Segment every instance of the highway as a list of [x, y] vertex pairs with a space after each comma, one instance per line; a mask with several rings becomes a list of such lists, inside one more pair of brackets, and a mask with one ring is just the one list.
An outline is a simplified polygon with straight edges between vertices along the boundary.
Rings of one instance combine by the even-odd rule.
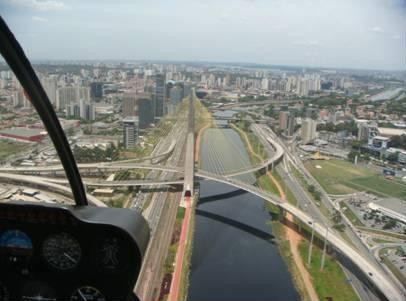
[[[20, 175], [4, 173], [0, 173], [0, 179], [4, 182], [9, 182], [24, 186], [30, 186], [39, 187], [45, 190], [53, 191], [73, 198], [71, 188], [66, 186], [55, 183], [47, 182], [43, 178], [34, 176]], [[87, 193], [87, 199], [90, 204], [101, 207], [106, 207], [106, 205], [102, 202], [93, 196]]]
[[[120, 187], [143, 186], [149, 186], [172, 185], [183, 185], [184, 181], [182, 177], [179, 179], [174, 179], [162, 180], [158, 179], [154, 180], [153, 179], [147, 180], [149, 179], [143, 180], [121, 180], [117, 181], [97, 180], [82, 180], [86, 186], [105, 187]], [[43, 177], [44, 181], [61, 184], [70, 184], [66, 179], [44, 178]]]
[[263, 100], [265, 101], [247, 102], [242, 102], [236, 103], [224, 104], [220, 107], [216, 108], [216, 110], [226, 110], [237, 107], [253, 106], [257, 105], [261, 105], [261, 106], [265, 105], [274, 104], [278, 105], [283, 104], [295, 103], [302, 100]]
[[[276, 196], [259, 188], [228, 176], [220, 175], [198, 170], [195, 176], [224, 183], [250, 192], [276, 205], [283, 210], [290, 213], [304, 223], [313, 225], [315, 230], [321, 237], [325, 236], [326, 231], [330, 231], [327, 240], [338, 250], [350, 260], [354, 265], [358, 266], [375, 286], [390, 300], [404, 300], [404, 296], [401, 290], [393, 282], [388, 279], [388, 275], [376, 261], [371, 253], [360, 250], [356, 250], [344, 240], [332, 229], [327, 218], [320, 215], [317, 217], [317, 209], [309, 214], [292, 205], [283, 202]], [[184, 151], [185, 140], [187, 127], [179, 121], [175, 125], [166, 139], [163, 139], [157, 149], [169, 146], [172, 137], [176, 137], [178, 142], [173, 153], [166, 163], [172, 166], [169, 169], [164, 166], [145, 165], [149, 167], [154, 167], [152, 173], [156, 174], [159, 170], [163, 170], [162, 174], [158, 178], [163, 181], [168, 180], [172, 180], [173, 174], [179, 170], [178, 165]], [[145, 215], [150, 223], [153, 241], [156, 228], [159, 222], [167, 196], [167, 192], [165, 191], [154, 195], [153, 199]], [[335, 210], [336, 206], [320, 186], [305, 169], [300, 160], [292, 155], [287, 147], [284, 147], [285, 153], [287, 160], [291, 162], [303, 172], [308, 180], [313, 181], [315, 186], [322, 192], [322, 198], [327, 208]], [[269, 138], [278, 141], [276, 136], [266, 127], [259, 124], [257, 130], [260, 131]], [[25, 178], [37, 185], [49, 185], [51, 184], [36, 177]], [[23, 176], [19, 175], [1, 174], [2, 177], [8, 179], [12, 178], [15, 181], [23, 181]], [[156, 273], [149, 274], [148, 269], [143, 269], [145, 275], [150, 275], [146, 278], [157, 277]], [[147, 286], [155, 281], [144, 280]], [[358, 243], [359, 239], [357, 235], [350, 231], [356, 238], [355, 242]], [[133, 165], [125, 163], [126, 168]], [[106, 166], [111, 166], [113, 163], [106, 163]], [[303, 195], [303, 190], [296, 193]], [[143, 291], [154, 291], [145, 288]], [[296, 184], [292, 186], [299, 187], [301, 186]], [[167, 254], [159, 254], [161, 257]], [[350, 224], [347, 228], [352, 229]], [[140, 165], [135, 164], [138, 169]], [[90, 168], [94, 168], [93, 164]], [[360, 245], [365, 248], [363, 244]]]
[[359, 267], [360, 270], [364, 272], [365, 276], [391, 301], [403, 301], [405, 297], [399, 287], [396, 286], [392, 281], [388, 279], [388, 275], [381, 268], [375, 264], [375, 261], [371, 261], [363, 256], [360, 252], [352, 247], [328, 226], [324, 224], [315, 221], [313, 217], [294, 206], [288, 203], [284, 202], [278, 197], [269, 193], [265, 192], [258, 188], [238, 180], [226, 178], [226, 177], [205, 172], [197, 172], [196, 176], [203, 176], [212, 180], [228, 184], [237, 188], [242, 189], [254, 194], [275, 205], [284, 211], [290, 213], [304, 224], [312, 225], [316, 233], [318, 233], [321, 237], [325, 237], [328, 230], [327, 241], [349, 259], [354, 265]]
[[[113, 171], [117, 170], [140, 169], [145, 169], [162, 171], [177, 172], [183, 173], [183, 168], [174, 166], [158, 165], [149, 164], [145, 163], [122, 163], [119, 161], [115, 162], [102, 162], [94, 163], [78, 164], [78, 168], [81, 170], [81, 174], [86, 170], [92, 170], [96, 171], [106, 170]], [[37, 175], [42, 174], [51, 174], [57, 172], [64, 172], [63, 165], [51, 165], [49, 166], [21, 167], [1, 167], [0, 172], [8, 173], [31, 174]]]
[[[154, 188], [158, 188], [162, 191], [152, 194], [151, 204], [143, 211], [144, 217], [148, 220], [151, 230], [151, 238], [146, 253], [137, 283], [134, 290], [139, 297], [143, 300], [157, 300], [159, 293], [163, 275], [162, 270], [171, 240], [177, 210], [182, 194], [168, 192], [166, 187], [162, 187], [162, 185], [158, 185]], [[162, 182], [167, 181], [173, 181], [174, 176], [179, 177], [178, 169], [183, 172], [183, 167], [175, 167], [183, 165], [185, 147], [186, 133], [187, 129], [186, 124], [186, 120], [182, 118], [178, 118], [175, 124], [167, 136], [160, 141], [154, 151], [159, 152], [168, 148], [169, 144], [172, 139], [176, 139], [177, 142], [173, 152], [167, 161], [166, 166], [171, 166], [171, 168], [165, 169], [159, 174], [159, 169], [155, 169], [148, 174], [148, 178], [155, 178]], [[141, 194], [141, 203], [135, 201], [133, 208], [140, 211], [143, 207], [146, 199], [144, 194]]]
[[[320, 208], [316, 206], [314, 202], [298, 181], [295, 176], [292, 175], [288, 161], [292, 162], [295, 167], [307, 177], [311, 176], [311, 184], [315, 185], [322, 193], [322, 199], [324, 205], [332, 212], [336, 209], [335, 205], [327, 194], [317, 181], [312, 177], [304, 166], [299, 158], [295, 157], [289, 149], [281, 141], [280, 144], [285, 148], [285, 155], [283, 163], [283, 167], [279, 166], [276, 167], [279, 173], [299, 202], [298, 207], [307, 212], [317, 221], [331, 227], [333, 226], [332, 221], [326, 216], [321, 213]], [[348, 220], [345, 215], [342, 214], [343, 221], [346, 223], [345, 234], [350, 238], [352, 243], [356, 246], [360, 253], [367, 258], [369, 262], [377, 268], [391, 277], [393, 282], [397, 284], [399, 288], [401, 287], [397, 280], [398, 279], [393, 279], [392, 275], [388, 274], [382, 267], [357, 234], [356, 230]], [[350, 273], [347, 273], [349, 278], [353, 279], [352, 283], [354, 287], [356, 287], [358, 292], [361, 296], [362, 300], [372, 300], [377, 297], [370, 292], [356, 277], [351, 277]], [[256, 126], [262, 131], [262, 134], [267, 134], [278, 142], [279, 139], [267, 126], [261, 125]]]

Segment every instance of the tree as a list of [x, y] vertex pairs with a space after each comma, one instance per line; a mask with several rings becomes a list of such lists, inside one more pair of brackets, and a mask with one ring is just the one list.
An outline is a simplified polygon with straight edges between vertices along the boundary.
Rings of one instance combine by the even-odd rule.
[[342, 218], [341, 214], [338, 210], [334, 210], [334, 213], [332, 215], [332, 221], [337, 224], [341, 223]]
[[66, 134], [69, 138], [70, 137], [74, 135], [74, 128], [70, 127], [72, 128], [70, 128], [66, 130]]
[[391, 229], [396, 226], [397, 222], [395, 221], [397, 220], [391, 219], [385, 223], [383, 227], [384, 230]]
[[350, 162], [354, 162], [355, 158], [355, 157], [360, 155], [360, 152], [352, 150], [348, 153], [347, 157]]
[[355, 150], [359, 151], [361, 146], [362, 146], [363, 143], [359, 140], [353, 140], [351, 143], [351, 148]]
[[345, 225], [341, 223], [339, 224], [337, 224], [333, 225], [333, 228], [341, 232], [343, 232], [345, 228]]
[[406, 150], [406, 135], [400, 135], [402, 136], [396, 135], [398, 136], [392, 136], [390, 139], [390, 144], [392, 147], [401, 148], [405, 148]]
[[273, 105], [269, 105], [267, 109], [264, 112], [265, 115], [270, 117], [274, 116], [275, 113]]
[[308, 190], [310, 193], [314, 193], [315, 189], [314, 185], [310, 185], [308, 186]]

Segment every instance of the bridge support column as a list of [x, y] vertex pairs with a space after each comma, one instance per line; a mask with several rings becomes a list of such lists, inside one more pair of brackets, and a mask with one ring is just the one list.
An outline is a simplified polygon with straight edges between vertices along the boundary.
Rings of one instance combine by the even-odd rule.
[[325, 259], [327, 244], [328, 230], [328, 226], [326, 229], [326, 234], [324, 240], [324, 244], [322, 257], [321, 262], [320, 270], [322, 271], [324, 267]]
[[312, 223], [311, 237], [309, 245], [308, 258], [308, 259], [307, 263], [309, 267], [310, 267], [312, 251], [314, 236], [314, 220]]

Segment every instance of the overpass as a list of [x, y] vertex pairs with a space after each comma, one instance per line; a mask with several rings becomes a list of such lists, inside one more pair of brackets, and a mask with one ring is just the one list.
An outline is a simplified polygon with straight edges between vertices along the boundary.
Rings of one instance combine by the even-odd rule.
[[327, 226], [316, 222], [312, 217], [298, 208], [286, 202], [284, 202], [278, 197], [268, 192], [263, 191], [257, 187], [238, 180], [227, 177], [206, 172], [197, 172], [196, 176], [230, 185], [239, 189], [242, 189], [254, 194], [268, 202], [279, 207], [282, 212], [288, 212], [303, 223], [314, 226], [314, 231], [322, 237], [326, 238], [328, 242], [344, 255], [363, 272], [368, 278], [386, 297], [389, 301], [400, 301], [405, 300], [404, 296], [397, 286], [396, 286], [390, 281], [385, 273], [367, 260], [338, 235]]
[[270, 166], [272, 166], [278, 163], [279, 163], [283, 156], [284, 152], [284, 150], [282, 146], [273, 140], [267, 137], [262, 133], [258, 132], [259, 136], [262, 141], [262, 143], [267, 143], [271, 145], [275, 152], [271, 157], [258, 165], [252, 167], [247, 169], [236, 171], [231, 172], [233, 173], [228, 173], [223, 176], [229, 177], [233, 177], [253, 172], [263, 169], [267, 169]]
[[[8, 174], [0, 173], [0, 179], [5, 182], [13, 183], [19, 185], [23, 184], [32, 186], [49, 191], [51, 191], [73, 198], [71, 188], [66, 186], [55, 183], [49, 182], [40, 177], [22, 175], [12, 174]], [[88, 201], [92, 204], [96, 206], [102, 207], [106, 207], [106, 205], [95, 197], [89, 194], [86, 194]]]
[[[179, 167], [158, 165], [141, 163], [123, 163], [119, 161], [115, 162], [110, 162], [106, 163], [104, 162], [94, 163], [78, 164], [78, 168], [82, 170], [93, 170], [97, 171], [106, 170], [112, 171], [116, 170], [137, 169], [145, 169], [152, 170], [165, 171], [179, 173], [183, 173], [183, 168]], [[8, 173], [27, 174], [32, 174], [37, 175], [45, 173], [63, 172], [64, 170], [62, 165], [51, 165], [47, 166], [23, 167], [1, 167], [0, 172]]]
[[[404, 296], [393, 283], [389, 281], [387, 275], [381, 270], [369, 262], [354, 249], [345, 241], [332, 231], [328, 232], [327, 241], [356, 265], [385, 296], [388, 300], [395, 301], [404, 301]], [[223, 183], [249, 192], [254, 194], [268, 202], [279, 207], [284, 212], [289, 212], [297, 219], [306, 224], [312, 224], [316, 233], [318, 233], [321, 237], [325, 237], [328, 230], [326, 226], [313, 221], [312, 217], [291, 204], [284, 202], [276, 196], [268, 192], [263, 191], [259, 188], [241, 181], [224, 176], [202, 171], [197, 171], [196, 176], [198, 177]], [[0, 179], [19, 184], [23, 183], [28, 184], [45, 189], [61, 193], [65, 195], [71, 196], [71, 189], [65, 186], [46, 181], [42, 178], [22, 175], [0, 173]], [[87, 199], [93, 204], [100, 206], [106, 206], [90, 194]]]
[[[83, 181], [86, 186], [92, 187], [121, 187], [140, 186], [144, 186], [167, 185], [183, 185], [184, 181], [183, 179], [164, 180], [154, 179], [149, 180], [144, 178], [143, 180], [120, 180], [116, 181], [98, 180], [85, 180]], [[63, 184], [70, 184], [66, 179], [62, 179], [46, 178], [40, 177], [45, 181], [50, 183]]]
[[[220, 182], [251, 193], [280, 208], [282, 212], [289, 212], [297, 219], [303, 223], [308, 224], [312, 224], [316, 233], [318, 233], [321, 237], [325, 237], [328, 230], [327, 241], [356, 265], [383, 294], [391, 301], [403, 301], [404, 297], [397, 287], [393, 283], [389, 281], [387, 275], [381, 270], [367, 260], [362, 256], [345, 241], [341, 238], [333, 231], [326, 226], [318, 223], [309, 215], [291, 204], [284, 202], [278, 197], [271, 193], [262, 190], [255, 186], [227, 176], [210, 173], [205, 171], [200, 170], [194, 175], [200, 178]], [[71, 196], [71, 189], [65, 186], [50, 182], [43, 178], [23, 175], [9, 174], [0, 173], [0, 179], [15, 183], [25, 183]], [[95, 197], [88, 195], [89, 202], [101, 206], [105, 206], [102, 202], [98, 201]], [[124, 183], [120, 182], [116, 186], [133, 184], [130, 181]], [[183, 181], [175, 181], [181, 185]], [[115, 183], [108, 183], [110, 186]]]
[[177, 140], [173, 139], [169, 147], [165, 152], [152, 156], [151, 156], [140, 158], [129, 159], [125, 160], [115, 161], [115, 163], [120, 163], [139, 162], [148, 161], [150, 160], [152, 164], [156, 164], [161, 162], [163, 160], [168, 158], [173, 152], [176, 145], [176, 141]]
[[[278, 207], [283, 212], [289, 212], [297, 219], [303, 223], [312, 225], [314, 229], [321, 237], [325, 237], [327, 241], [357, 266], [381, 292], [385, 295], [388, 300], [399, 301], [404, 300], [404, 296], [397, 286], [392, 283], [384, 272], [376, 266], [372, 264], [331, 229], [328, 226], [315, 222], [312, 217], [291, 204], [284, 202], [278, 197], [255, 186], [233, 178], [234, 174], [228, 175], [219, 175], [200, 170], [194, 174], [194, 162], [193, 158], [194, 150], [194, 136], [189, 123], [189, 128], [186, 148], [185, 171], [185, 177], [183, 181], [179, 180], [173, 180], [178, 184], [184, 183], [184, 192], [192, 192], [194, 176], [204, 179], [220, 182], [251, 193]], [[32, 185], [61, 192], [67, 195], [71, 195], [70, 188], [55, 183], [49, 182], [42, 178], [20, 175], [0, 173], [0, 178], [9, 181], [16, 183], [29, 183]], [[81, 164], [79, 168], [114, 169], [144, 168], [175, 172], [182, 172], [181, 168], [143, 164], [121, 163], [97, 163], [93, 164]], [[48, 167], [34, 167], [31, 171], [38, 172], [38, 170], [55, 171], [63, 170], [61, 166], [52, 166]], [[119, 182], [116, 186], [127, 186], [137, 183], [134, 181]], [[89, 194], [89, 201], [94, 204], [105, 205]], [[19, 173], [28, 171], [31, 168], [17, 168]], [[0, 171], [9, 170], [16, 172], [16, 168], [1, 168]], [[115, 185], [112, 180], [108, 185]], [[188, 115], [191, 116], [191, 108]], [[263, 135], [261, 139], [266, 138]]]
[[214, 108], [217, 110], [225, 110], [230, 109], [236, 107], [255, 106], [256, 105], [266, 105], [273, 104], [280, 105], [294, 103], [299, 101], [301, 100], [266, 100], [262, 101], [242, 102], [237, 103], [223, 104], [222, 106]]

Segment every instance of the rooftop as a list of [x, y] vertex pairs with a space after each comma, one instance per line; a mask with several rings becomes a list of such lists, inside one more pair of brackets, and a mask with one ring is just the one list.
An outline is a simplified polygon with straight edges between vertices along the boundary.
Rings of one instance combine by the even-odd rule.
[[44, 132], [40, 130], [36, 129], [32, 129], [19, 127], [17, 128], [12, 128], [0, 130], [0, 134], [14, 135], [24, 137], [29, 137], [36, 136], [44, 134]]

